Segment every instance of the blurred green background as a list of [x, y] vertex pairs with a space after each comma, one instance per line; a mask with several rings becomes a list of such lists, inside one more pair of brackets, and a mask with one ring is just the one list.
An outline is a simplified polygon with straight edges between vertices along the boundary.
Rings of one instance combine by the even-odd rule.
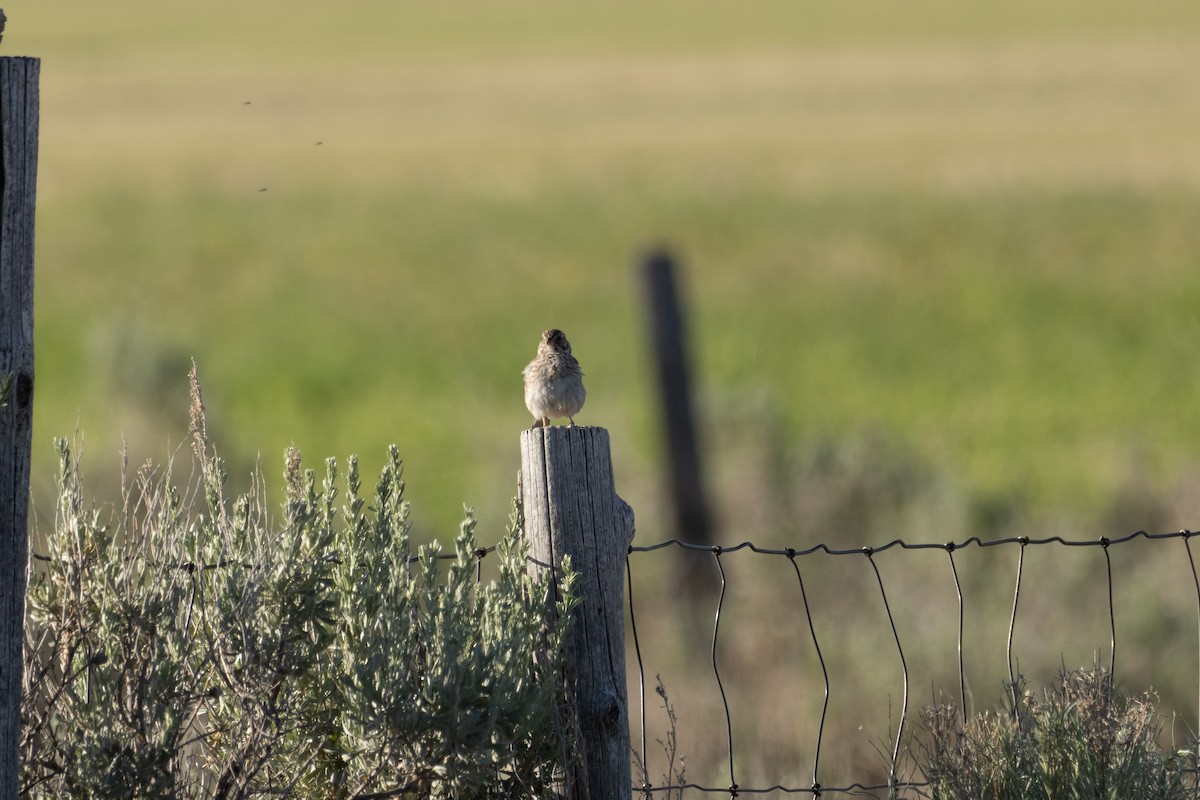
[[[638, 511], [640, 543], [671, 536], [662, 507], [661, 449], [637, 260], [646, 248], [665, 243], [682, 259], [701, 426], [722, 541], [752, 538], [766, 545], [874, 544], [898, 535], [935, 540], [1014, 533], [1095, 536], [1195, 526], [1200, 441], [1195, 354], [1200, 332], [1200, 8], [1193, 0], [971, 3], [814, 0], [613, 2], [392, 0], [208, 2], [42, 0], [9, 4], [3, 52], [43, 58], [36, 313], [35, 502], [42, 521], [53, 512], [53, 437], [81, 431], [97, 496], [117, 485], [123, 439], [132, 463], [166, 460], [187, 436], [186, 369], [197, 360], [216, 443], [243, 484], [259, 461], [271, 484], [292, 441], [311, 464], [357, 452], [368, 476], [382, 466], [387, 443], [400, 444], [419, 535], [451, 535], [467, 502], [479, 510], [482, 541], [498, 539], [515, 487], [519, 431], [529, 424], [519, 377], [544, 327], [564, 328], [586, 372], [590, 398], [578, 422], [611, 430], [618, 489]], [[1163, 636], [1194, 656], [1194, 641], [1169, 630]], [[1194, 693], [1194, 673], [1179, 673], [1181, 698]]]
[[545, 326], [566, 329], [589, 377], [590, 401], [579, 422], [613, 430], [621, 489], [637, 496], [643, 520], [656, 519], [658, 436], [636, 259], [644, 247], [665, 242], [684, 260], [700, 409], [714, 463], [768, 424], [785, 441], [882, 431], [954, 476], [982, 508], [1017, 495], [1024, 510], [1090, 518], [1132, 474], [1171, 483], [1200, 451], [1193, 349], [1199, 339], [1200, 70], [1194, 69], [1200, 10], [1194, 3], [1012, 3], [989, 9], [951, 2], [661, 3], [223, 2], [198, 5], [129, 2], [44, 2], [12, 5], [4, 51], [43, 58], [37, 297], [36, 476], [50, 481], [51, 437], [83, 431], [92, 472], [116, 467], [122, 435], [134, 460], [163, 457], [186, 435], [185, 369], [196, 358], [220, 447], [242, 474], [261, 456], [270, 477], [293, 440], [311, 461], [358, 452], [372, 472], [390, 441], [402, 447], [418, 525], [448, 534], [468, 502], [498, 526], [513, 492], [519, 430], [527, 424], [518, 377]]

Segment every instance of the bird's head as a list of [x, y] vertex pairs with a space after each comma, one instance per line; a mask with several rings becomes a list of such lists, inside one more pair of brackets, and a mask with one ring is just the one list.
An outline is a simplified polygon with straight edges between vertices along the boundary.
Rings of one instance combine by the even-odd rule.
[[555, 329], [550, 329], [543, 332], [542, 337], [542, 344], [556, 351], [570, 354], [571, 348], [569, 343], [565, 335], [561, 330]]

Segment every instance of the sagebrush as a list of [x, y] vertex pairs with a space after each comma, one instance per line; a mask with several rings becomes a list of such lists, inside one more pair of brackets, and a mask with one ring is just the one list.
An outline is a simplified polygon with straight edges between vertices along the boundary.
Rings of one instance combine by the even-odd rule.
[[964, 727], [953, 704], [926, 707], [923, 717], [929, 734], [922, 765], [928, 779], [930, 796], [936, 800], [1180, 800], [1198, 796], [1196, 743], [1183, 750], [1165, 751], [1158, 745], [1162, 727], [1151, 694], [1125, 698], [1114, 686], [1111, 675], [1104, 669], [1061, 671], [1058, 680], [1039, 695], [1025, 689], [1021, 680], [1015, 685], [1002, 712], [979, 714]]
[[294, 449], [287, 454], [282, 519], [268, 513], [261, 477], [246, 494], [229, 498], [223, 464], [207, 438], [198, 384], [192, 376], [195, 477], [181, 492], [170, 467], [138, 469], [117, 508], [88, 505], [73, 450], [60, 440], [60, 492], [55, 524], [31, 562], [23, 707], [21, 795], [33, 798], [245, 798], [273, 796], [304, 798], [485, 798], [548, 797], [572, 750], [559, 657], [574, 600], [573, 575], [567, 565], [557, 608], [547, 607], [548, 585], [528, 575], [518, 516], [494, 551], [496, 579], [479, 582], [474, 518], [469, 510], [449, 558], [436, 543], [413, 548], [400, 457], [393, 445], [369, 503], [362, 495], [357, 458], [349, 459], [343, 484], [331, 458], [320, 485]]

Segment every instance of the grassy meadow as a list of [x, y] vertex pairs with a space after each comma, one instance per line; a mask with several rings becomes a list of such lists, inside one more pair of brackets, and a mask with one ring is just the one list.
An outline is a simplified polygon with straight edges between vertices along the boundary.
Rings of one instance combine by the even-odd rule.
[[[61, 2], [10, 4], [3, 52], [43, 58], [36, 309], [35, 506], [42, 520], [53, 514], [54, 438], [79, 430], [97, 497], [116, 497], [123, 441], [132, 464], [169, 458], [187, 435], [186, 370], [197, 360], [214, 437], [241, 483], [259, 462], [271, 483], [293, 441], [310, 461], [357, 452], [367, 473], [382, 467], [389, 442], [401, 447], [418, 532], [450, 537], [467, 502], [479, 511], [481, 541], [499, 537], [515, 487], [518, 432], [529, 424], [519, 378], [543, 327], [564, 328], [586, 373], [590, 399], [577, 422], [611, 430], [618, 489], [639, 513], [639, 543], [666, 538], [659, 441], [637, 256], [662, 243], [681, 256], [708, 472], [725, 540], [784, 546], [877, 544], [899, 535], [936, 541], [1002, 534], [1103, 536], [1200, 526], [1200, 373], [1193, 364], [1200, 335], [1200, 4], [1171, 0], [1146, 8], [1113, 0], [971, 6], [946, 0], [723, 3], [391, 2]], [[1129, 555], [1123, 626], [1129, 689], [1152, 683], [1195, 725], [1195, 601], [1185, 572], [1165, 580], [1146, 564], [1179, 570], [1178, 558]], [[1043, 599], [1027, 658], [1086, 662], [1108, 633], [1070, 616], [1097, 609], [1096, 552], [1044, 564]], [[887, 629], [857, 622], [878, 610], [872, 575], [812, 563], [830, 630], [851, 630], [843, 673], [894, 660]], [[974, 693], [981, 708], [997, 703], [1014, 554], [1008, 551], [961, 567], [978, 580], [986, 669]], [[921, 641], [945, 687], [947, 586], [938, 582], [937, 614], [910, 595], [900, 624]], [[778, 647], [813, 666], [803, 642], [747, 623], [738, 674], [753, 675]], [[855, 701], [842, 699], [839, 741], [886, 738], [887, 719], [855, 722]], [[881, 567], [897, 588], [947, 580], [945, 564], [909, 568], [898, 558]], [[697, 772], [723, 751], [718, 726], [680, 736]], [[659, 654], [678, 671], [704, 660], [704, 642]], [[745, 609], [778, 606], [761, 581], [740, 590]], [[770, 713], [811, 720], [811, 697], [798, 708], [776, 702]], [[685, 693], [671, 692], [685, 725], [701, 716]], [[876, 710], [896, 700], [891, 673], [870, 702]], [[651, 598], [659, 581], [648, 557], [637, 584]]]

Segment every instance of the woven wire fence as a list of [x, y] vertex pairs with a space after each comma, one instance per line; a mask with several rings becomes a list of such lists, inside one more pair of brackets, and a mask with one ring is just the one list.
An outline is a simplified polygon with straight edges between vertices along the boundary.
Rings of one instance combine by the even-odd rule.
[[[1156, 534], [1140, 531], [1121, 537], [1077, 540], [1056, 536], [1044, 538], [1014, 537], [985, 540], [975, 536], [960, 542], [915, 543], [897, 539], [879, 546], [839, 549], [820, 544], [805, 549], [760, 547], [749, 541], [730, 546], [698, 545], [675, 539], [630, 548], [626, 568], [630, 629], [638, 679], [638, 709], [630, 709], [630, 718], [640, 715], [641, 737], [633, 743], [642, 764], [647, 764], [646, 671], [638, 628], [639, 607], [634, 594], [634, 564], [646, 554], [672, 547], [698, 554], [710, 553], [720, 581], [708, 655], [713, 682], [720, 696], [724, 718], [723, 736], [727, 761], [728, 786], [709, 786], [683, 781], [654, 785], [647, 779], [633, 789], [644, 797], [681, 795], [684, 790], [737, 797], [741, 795], [794, 794], [815, 797], [838, 794], [867, 795], [886, 791], [890, 797], [903, 790], [921, 791], [928, 783], [902, 779], [896, 771], [909, 721], [910, 683], [908, 659], [889, 597], [888, 588], [875, 557], [890, 551], [943, 551], [957, 598], [957, 698], [964, 726], [967, 720], [968, 694], [964, 655], [965, 608], [956, 555], [969, 548], [995, 548], [1016, 545], [1019, 549], [1007, 629], [1007, 688], [1015, 704], [1020, 684], [1014, 663], [1013, 642], [1021, 599], [1026, 548], [1055, 545], [1071, 548], [1099, 548], [1104, 556], [1109, 648], [1108, 672], [1115, 675], [1117, 647], [1117, 609], [1115, 604], [1111, 548], [1141, 540], [1164, 546], [1171, 542], [1181, 543], [1179, 558], [1186, 556], [1196, 600], [1197, 628], [1200, 632], [1200, 580], [1190, 542], [1199, 533], [1186, 530]], [[720, 671], [721, 627], [728, 585], [724, 559], [739, 553], [751, 553], [787, 561], [798, 585], [806, 627], [820, 666], [824, 695], [813, 751], [810, 785], [745, 787], [738, 784], [739, 762], [729, 697]], [[889, 741], [890, 773], [886, 783], [850, 783], [840, 786], [823, 786], [820, 780], [822, 772], [822, 744], [825, 737], [831, 680], [814, 620], [802, 567], [805, 558], [819, 553], [830, 556], [865, 559], [869, 562], [890, 630], [903, 681], [901, 706], [894, 738]]]
[[[984, 540], [975, 536], [959, 542], [931, 543], [896, 539], [877, 547], [836, 548], [822, 543], [804, 549], [763, 547], [748, 541], [729, 546], [698, 545], [677, 539], [630, 547], [626, 561], [626, 586], [632, 647], [636, 662], [638, 708], [629, 708], [629, 718], [640, 722], [640, 737], [634, 736], [635, 754], [645, 766], [648, 762], [646, 697], [647, 671], [638, 630], [639, 607], [634, 590], [634, 563], [647, 554], [672, 548], [711, 557], [720, 581], [710, 639], [707, 645], [708, 667], [721, 700], [724, 726], [722, 734], [729, 785], [720, 787], [687, 781], [655, 784], [647, 780], [631, 788], [644, 798], [681, 796], [684, 791], [729, 796], [784, 794], [818, 797], [834, 795], [873, 796], [884, 791], [890, 798], [905, 790], [919, 791], [928, 787], [927, 782], [900, 778], [897, 769], [910, 720], [910, 677], [904, 642], [889, 600], [888, 587], [875, 556], [891, 551], [944, 551], [957, 602], [957, 702], [963, 724], [967, 723], [968, 693], [964, 657], [965, 603], [955, 554], [971, 548], [1018, 547], [1011, 606], [1007, 611], [1007, 636], [1004, 649], [1007, 662], [1007, 689], [1015, 702], [1020, 687], [1013, 647], [1019, 609], [1021, 605], [1026, 548], [1033, 546], [1059, 545], [1070, 548], [1100, 548], [1104, 561], [1109, 675], [1117, 671], [1117, 605], [1115, 601], [1111, 548], [1140, 540], [1162, 544], [1173, 541], [1181, 542], [1194, 593], [1198, 636], [1200, 642], [1200, 575], [1190, 543], [1200, 532], [1183, 530], [1169, 533], [1148, 533], [1142, 530], [1119, 538], [1086, 539], [1013, 537]], [[722, 642], [721, 632], [729, 583], [723, 559], [739, 554], [753, 554], [785, 560], [798, 586], [805, 627], [820, 667], [823, 696], [811, 762], [811, 782], [806, 786], [745, 786], [738, 784], [739, 762], [731, 706], [719, 665]], [[816, 554], [867, 559], [887, 622], [903, 682], [899, 722], [885, 755], [891, 767], [887, 782], [853, 782], [838, 786], [821, 784], [822, 748], [826, 734], [832, 682], [821, 645], [801, 562]], [[497, 550], [495, 545], [473, 549], [477, 581], [484, 581], [484, 561]], [[198, 572], [220, 569], [233, 562], [210, 564], [180, 563], [177, 568]], [[1200, 669], [1198, 665], [1197, 715], [1200, 720]], [[441, 553], [438, 560], [453, 560], [455, 553]], [[34, 553], [34, 560], [49, 560], [47, 556]]]

